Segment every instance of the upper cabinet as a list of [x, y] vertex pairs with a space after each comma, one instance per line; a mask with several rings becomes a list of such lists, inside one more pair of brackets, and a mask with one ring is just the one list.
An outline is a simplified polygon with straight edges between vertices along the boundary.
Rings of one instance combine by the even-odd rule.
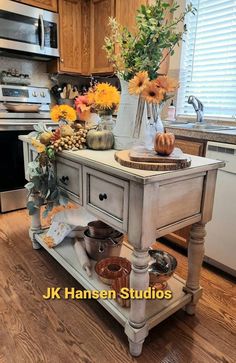
[[82, 48], [82, 14], [83, 0], [58, 0], [59, 18], [59, 49], [60, 55], [59, 59], [51, 61], [48, 65], [48, 71], [51, 73], [56, 73], [79, 74], [82, 72], [82, 54], [81, 56]]
[[148, 1], [146, 0], [132, 0], [126, 1], [120, 0], [116, 0], [116, 17], [119, 23], [128, 28], [131, 32], [135, 32], [136, 30], [135, 24], [136, 18], [136, 12], [138, 8], [142, 5], [146, 5]]
[[102, 48], [104, 44], [104, 40], [105, 36], [109, 34], [109, 30], [108, 25], [109, 17], [115, 17], [115, 0], [91, 0], [90, 17], [90, 73], [111, 73], [113, 70], [106, 57], [106, 52]]
[[58, 11], [57, 0], [21, 0], [17, 1], [21, 3], [37, 7], [47, 10], [54, 11], [52, 12], [56, 12]]
[[60, 53], [59, 68], [61, 72], [76, 73], [81, 73], [81, 54], [82, 32], [82, 17], [81, 13], [82, 9], [82, 0], [59, 0], [59, 24], [60, 46]]

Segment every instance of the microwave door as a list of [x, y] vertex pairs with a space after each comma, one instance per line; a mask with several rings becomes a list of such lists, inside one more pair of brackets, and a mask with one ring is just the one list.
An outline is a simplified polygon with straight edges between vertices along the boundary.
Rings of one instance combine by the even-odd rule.
[[0, 0], [0, 48], [13, 51], [20, 51], [44, 55], [58, 56], [58, 46], [57, 31], [58, 33], [57, 24], [57, 14], [56, 14], [26, 5], [20, 4], [10, 1]]

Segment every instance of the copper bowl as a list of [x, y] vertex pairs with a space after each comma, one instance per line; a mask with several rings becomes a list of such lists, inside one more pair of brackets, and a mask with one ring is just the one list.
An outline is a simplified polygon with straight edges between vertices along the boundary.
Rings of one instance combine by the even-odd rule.
[[151, 287], [160, 288], [165, 288], [167, 284], [167, 282], [174, 273], [177, 267], [177, 261], [175, 257], [168, 253], [164, 251], [160, 250], [150, 249], [148, 254], [152, 257], [152, 261], [149, 265], [149, 284]]
[[89, 232], [91, 237], [104, 237], [102, 238], [108, 237], [112, 234], [114, 229], [110, 226], [103, 222], [99, 220], [97, 220], [95, 221], [89, 222], [88, 225]]
[[131, 271], [131, 263], [126, 258], [120, 257], [110, 257], [102, 260], [96, 263], [95, 268], [95, 270], [102, 282], [108, 285], [112, 285], [113, 281], [122, 276], [129, 275]]
[[125, 299], [121, 297], [120, 292], [122, 288], [129, 288], [130, 286], [130, 273], [128, 274], [123, 274], [119, 277], [112, 281], [111, 289], [115, 290], [116, 292], [116, 299], [119, 305], [120, 305], [123, 307], [130, 307], [130, 299]]

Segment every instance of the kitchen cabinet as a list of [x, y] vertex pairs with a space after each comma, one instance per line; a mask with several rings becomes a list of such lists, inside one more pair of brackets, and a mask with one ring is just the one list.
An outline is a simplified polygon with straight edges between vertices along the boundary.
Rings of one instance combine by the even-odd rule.
[[130, 31], [135, 32], [135, 22], [136, 10], [143, 4], [147, 4], [147, 0], [131, 0], [127, 1], [121, 0], [91, 0], [90, 27], [90, 67], [91, 73], [99, 74], [100, 73], [113, 73], [113, 68], [109, 63], [106, 56], [106, 52], [102, 48], [104, 44], [104, 39], [107, 34], [109, 34], [109, 29], [108, 25], [109, 17], [116, 17], [119, 23], [127, 27]]
[[19, 0], [17, 1], [21, 3], [37, 7], [47, 10], [54, 11], [52, 12], [57, 12], [58, 10], [57, 0], [21, 0], [23, 1]]
[[[205, 156], [206, 148], [206, 141], [200, 141], [193, 138], [181, 138], [176, 136], [175, 146], [179, 148], [185, 153], [192, 155], [201, 156]], [[187, 247], [190, 236], [191, 225], [186, 227], [178, 230], [173, 233], [169, 234], [164, 237], [168, 239], [168, 240], [176, 244], [186, 248]]]
[[91, 0], [90, 25], [90, 69], [91, 73], [112, 73], [113, 69], [109, 63], [106, 56], [106, 52], [102, 48], [104, 44], [104, 39], [107, 34], [108, 36], [109, 29], [108, 25], [109, 17], [115, 17], [115, 0]]
[[59, 36], [60, 54], [60, 58], [56, 60], [51, 61], [48, 66], [48, 71], [51, 73], [57, 73], [80, 74], [82, 70], [82, 4], [83, 0], [59, 0], [58, 4], [59, 8]]

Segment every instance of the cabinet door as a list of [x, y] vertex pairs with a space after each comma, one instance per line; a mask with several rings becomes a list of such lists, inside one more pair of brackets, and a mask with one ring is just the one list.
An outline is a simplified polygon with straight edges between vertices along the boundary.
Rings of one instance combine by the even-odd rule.
[[60, 58], [59, 71], [67, 73], [81, 73], [81, 41], [82, 37], [81, 22], [81, 8], [82, 0], [59, 0], [59, 11], [60, 33]]
[[21, 0], [17, 1], [21, 3], [37, 7], [47, 10], [54, 11], [52, 12], [57, 12], [58, 9], [57, 4], [57, 0]]
[[115, 17], [115, 0], [91, 0], [91, 19], [90, 23], [91, 33], [90, 43], [91, 51], [91, 56], [90, 63], [91, 73], [110, 73], [113, 71], [112, 67], [107, 60], [106, 53], [102, 48], [104, 44], [104, 39], [107, 34], [109, 30], [108, 25], [109, 17]]
[[136, 12], [138, 8], [142, 5], [146, 5], [148, 2], [148, 0], [131, 0], [127, 1], [121, 0], [116, 0], [116, 17], [119, 23], [128, 28], [131, 32], [135, 32], [136, 30], [135, 24], [136, 22]]

